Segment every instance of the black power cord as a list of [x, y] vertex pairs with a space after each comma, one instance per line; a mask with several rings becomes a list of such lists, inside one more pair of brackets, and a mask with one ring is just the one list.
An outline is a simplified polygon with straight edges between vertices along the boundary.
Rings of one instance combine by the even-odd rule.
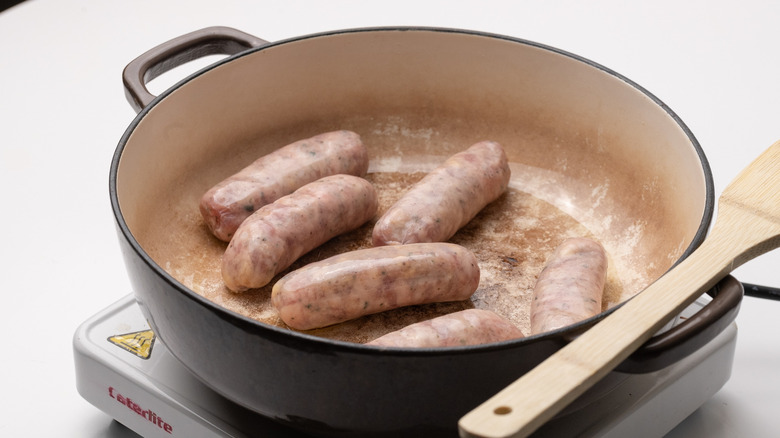
[[1, 12], [7, 9], [18, 4], [22, 3], [24, 0], [0, 0], [0, 12]]
[[747, 283], [743, 283], [744, 291], [746, 296], [755, 297], [780, 301], [780, 289], [776, 288], [752, 284]]

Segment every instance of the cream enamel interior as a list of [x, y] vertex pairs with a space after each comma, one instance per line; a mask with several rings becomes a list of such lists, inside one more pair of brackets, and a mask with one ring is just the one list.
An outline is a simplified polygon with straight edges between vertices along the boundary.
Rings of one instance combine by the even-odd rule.
[[[368, 178], [378, 188], [383, 209], [417, 179], [448, 156], [484, 139], [502, 143], [512, 164], [510, 190], [451, 240], [473, 249], [480, 259], [481, 286], [472, 300], [389, 312], [313, 332], [331, 338], [362, 342], [419, 319], [471, 306], [493, 309], [527, 331], [530, 290], [545, 259], [566, 236], [587, 235], [598, 239], [609, 251], [610, 265], [605, 309], [634, 294], [671, 267], [690, 244], [700, 226], [706, 206], [706, 183], [701, 161], [687, 133], [657, 102], [616, 76], [572, 57], [512, 40], [467, 33], [426, 30], [377, 30], [332, 34], [286, 42], [229, 61], [189, 81], [161, 100], [140, 120], [127, 140], [117, 171], [117, 194], [122, 214], [133, 236], [154, 261], [181, 283], [219, 305], [269, 324], [283, 325], [270, 305], [269, 287], [239, 295], [229, 293], [220, 281], [219, 260], [226, 245], [209, 235], [198, 213], [198, 199], [209, 187], [265, 153], [296, 140], [332, 130], [349, 129], [360, 134], [372, 157]], [[300, 264], [338, 252], [370, 245], [370, 225], [333, 241], [301, 260]]]

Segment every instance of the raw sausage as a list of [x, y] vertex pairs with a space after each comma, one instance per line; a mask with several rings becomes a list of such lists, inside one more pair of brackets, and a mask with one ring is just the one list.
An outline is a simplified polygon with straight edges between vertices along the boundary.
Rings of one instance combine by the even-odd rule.
[[356, 228], [375, 216], [378, 206], [376, 191], [370, 182], [362, 178], [349, 175], [333, 175], [312, 182], [260, 209], [242, 223], [227, 248], [222, 261], [222, 276], [227, 287], [235, 292], [267, 285], [275, 275], [288, 267], [302, 255], [340, 234]]
[[513, 324], [492, 311], [479, 309], [467, 309], [410, 325], [402, 329], [386, 334], [366, 344], [387, 347], [445, 347], [483, 344], [525, 337], [522, 331]]
[[437, 302], [465, 300], [471, 296], [477, 288], [480, 275], [476, 257], [467, 248], [449, 243], [425, 243], [376, 247], [347, 252], [306, 266], [284, 276], [273, 287], [271, 299], [281, 318], [291, 328], [302, 330], [318, 328], [357, 318], [361, 316], [410, 305]]
[[348, 174], [362, 177], [366, 175], [369, 163], [368, 153], [358, 134], [348, 131], [337, 131], [322, 134], [290, 144], [259, 158], [250, 165], [214, 186], [202, 196], [199, 207], [201, 214], [212, 233], [218, 238], [224, 241], [229, 241], [240, 224], [255, 211], [281, 197], [289, 194], [304, 185], [326, 176], [337, 174]]
[[479, 213], [479, 211], [506, 191], [511, 174], [505, 152], [500, 144], [490, 141], [484, 141], [473, 145], [466, 150], [452, 156], [417, 183], [394, 204], [379, 220], [373, 230], [372, 240], [374, 246], [393, 244], [446, 241]]
[[604, 248], [596, 241], [585, 238], [571, 238], [564, 241], [555, 251], [547, 262], [538, 279], [534, 289], [531, 307], [531, 333], [536, 334], [567, 326], [600, 313], [603, 290], [606, 282], [607, 258]]
[[410, 305], [437, 302], [464, 300], [470, 297], [477, 288], [480, 276], [476, 257], [467, 248], [449, 243], [425, 243], [368, 248], [341, 254], [306, 266], [286, 275], [275, 284], [272, 291], [272, 303], [285, 323], [294, 329], [307, 330], [322, 327], [357, 318], [361, 316]]
[[371, 183], [362, 178], [349, 175], [333, 175], [312, 182], [260, 209], [244, 221], [238, 229], [223, 255], [222, 264], [222, 277], [227, 287], [234, 291], [243, 291], [247, 289], [261, 287], [269, 283], [275, 275], [288, 267], [302, 255], [338, 235], [356, 228], [375, 216], [378, 206], [376, 191]]

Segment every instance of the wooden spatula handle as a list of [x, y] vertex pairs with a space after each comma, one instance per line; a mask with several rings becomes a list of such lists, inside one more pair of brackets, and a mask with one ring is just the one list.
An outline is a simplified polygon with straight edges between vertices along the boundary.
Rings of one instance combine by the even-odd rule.
[[[731, 209], [729, 205], [722, 205], [719, 219], [709, 238], [695, 252], [676, 267], [585, 333], [477, 408], [461, 418], [459, 424], [461, 437], [522, 437], [530, 434], [608, 373], [662, 327], [668, 321], [741, 263], [775, 247], [778, 242], [766, 240], [777, 230], [771, 229], [764, 232], [755, 229], [763, 219], [744, 212], [742, 208]], [[778, 227], [769, 220], [767, 228]], [[751, 226], [747, 227], [744, 220], [750, 220]]]

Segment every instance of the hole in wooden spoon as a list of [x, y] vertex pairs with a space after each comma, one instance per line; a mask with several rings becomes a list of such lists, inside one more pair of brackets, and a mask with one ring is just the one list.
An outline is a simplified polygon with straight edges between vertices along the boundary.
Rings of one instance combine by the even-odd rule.
[[512, 411], [511, 407], [505, 406], [501, 406], [494, 409], [494, 413], [497, 415], [506, 415], [512, 412]]

